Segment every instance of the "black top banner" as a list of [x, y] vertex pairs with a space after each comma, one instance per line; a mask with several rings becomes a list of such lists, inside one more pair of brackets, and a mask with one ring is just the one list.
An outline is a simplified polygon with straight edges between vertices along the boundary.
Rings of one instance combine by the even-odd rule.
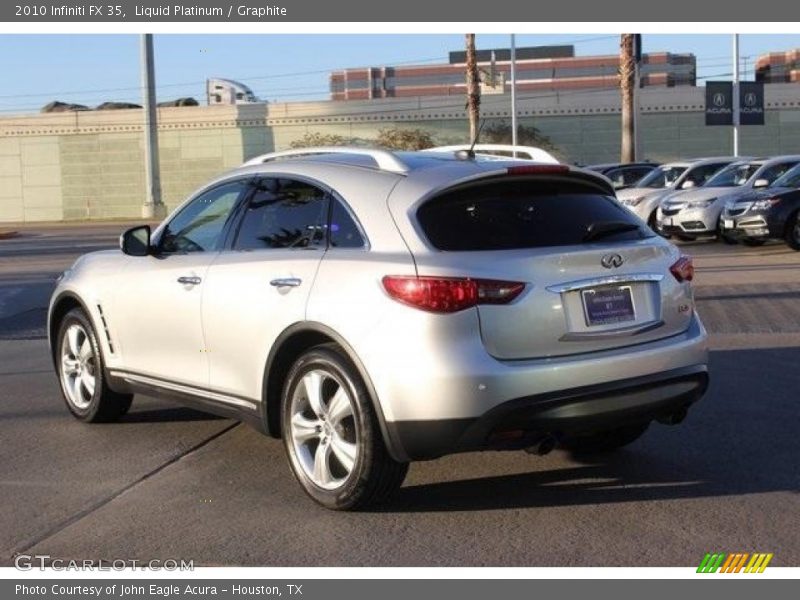
[[732, 82], [726, 82], [710, 81], [706, 83], [706, 98], [705, 109], [706, 125], [714, 126], [719, 125], [733, 125], [733, 87]]
[[764, 84], [761, 82], [741, 82], [739, 94], [740, 104], [740, 125], [764, 125]]
[[747, 21], [775, 21], [779, 15], [782, 22], [794, 20], [785, 2], [777, 0], [760, 0], [757, 11], [740, 0], [729, 0], [721, 11], [718, 3], [710, 0], [675, 0], [665, 3], [646, 3], [639, 0], [607, 0], [603, 2], [521, 2], [517, 0], [494, 0], [490, 3], [469, 0], [431, 2], [427, 0], [405, 0], [401, 2], [376, 2], [372, 0], [199, 0], [159, 1], [149, 0], [33, 1], [18, 0], [0, 4], [0, 19], [4, 22], [315, 22], [550, 22], [671, 22], [680, 21], [703, 22], [733, 22], [747, 15]]

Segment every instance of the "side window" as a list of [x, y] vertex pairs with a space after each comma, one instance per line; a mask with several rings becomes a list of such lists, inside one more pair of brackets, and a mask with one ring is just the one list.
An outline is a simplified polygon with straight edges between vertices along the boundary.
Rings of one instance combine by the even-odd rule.
[[235, 244], [235, 249], [242, 250], [293, 248], [324, 246], [328, 207], [328, 197], [325, 192], [307, 183], [286, 179], [268, 179], [262, 181], [249, 203], [242, 220]]
[[247, 186], [246, 182], [238, 181], [220, 185], [197, 196], [168, 223], [161, 238], [159, 251], [163, 253], [177, 253], [210, 251], [218, 249], [221, 242], [221, 235], [230, 213]]
[[334, 200], [331, 212], [330, 235], [330, 246], [336, 248], [364, 248], [365, 242], [357, 225], [345, 207], [338, 201]]
[[651, 171], [651, 169], [647, 167], [637, 167], [625, 170], [624, 181], [625, 184], [633, 184], [637, 182], [641, 179]]
[[612, 183], [615, 186], [624, 185], [626, 178], [624, 169], [614, 169], [606, 173], [606, 176]]
[[724, 162], [719, 164], [711, 164], [699, 167], [695, 169], [687, 176], [687, 180], [690, 180], [694, 182], [697, 187], [702, 186], [709, 178], [726, 165]]
[[759, 178], [765, 179], [771, 183], [775, 181], [776, 179], [795, 166], [798, 163], [781, 163], [771, 167], [767, 169], [761, 174]]

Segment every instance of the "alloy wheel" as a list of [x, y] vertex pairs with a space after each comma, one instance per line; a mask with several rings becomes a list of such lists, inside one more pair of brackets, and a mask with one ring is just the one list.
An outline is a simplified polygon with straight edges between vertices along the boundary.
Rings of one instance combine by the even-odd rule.
[[62, 339], [61, 356], [61, 378], [64, 389], [69, 401], [79, 410], [86, 410], [91, 403], [94, 394], [97, 381], [97, 361], [91, 341], [84, 327], [77, 323], [73, 323], [67, 329]]
[[358, 454], [358, 441], [353, 398], [340, 380], [327, 371], [316, 369], [308, 372], [297, 382], [291, 398], [290, 435], [296, 460], [306, 477], [318, 487], [328, 490], [336, 489], [344, 485], [354, 468]]

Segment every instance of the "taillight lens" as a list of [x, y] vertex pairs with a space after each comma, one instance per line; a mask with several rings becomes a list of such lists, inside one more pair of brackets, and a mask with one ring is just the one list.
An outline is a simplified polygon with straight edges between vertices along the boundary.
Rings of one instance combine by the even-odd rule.
[[678, 282], [692, 281], [694, 274], [694, 266], [691, 258], [687, 256], [681, 256], [669, 269]]
[[507, 304], [516, 298], [524, 289], [525, 283], [480, 279], [432, 277], [426, 276], [417, 277], [411, 276], [386, 276], [382, 279], [384, 287], [391, 297], [401, 302], [429, 312], [444, 313], [452, 313], [481, 304]]

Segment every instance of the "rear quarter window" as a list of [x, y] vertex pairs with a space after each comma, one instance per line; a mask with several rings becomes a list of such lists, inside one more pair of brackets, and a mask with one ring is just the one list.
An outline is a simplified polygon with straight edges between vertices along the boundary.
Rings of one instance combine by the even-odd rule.
[[585, 187], [515, 180], [480, 184], [452, 190], [433, 198], [418, 209], [417, 217], [424, 234], [435, 248], [446, 251], [502, 250], [574, 245], [585, 243], [590, 226], [599, 223], [625, 223], [636, 227], [629, 230], [607, 234], [594, 241], [601, 242], [636, 240], [650, 237], [654, 234], [639, 220], [613, 198]]

